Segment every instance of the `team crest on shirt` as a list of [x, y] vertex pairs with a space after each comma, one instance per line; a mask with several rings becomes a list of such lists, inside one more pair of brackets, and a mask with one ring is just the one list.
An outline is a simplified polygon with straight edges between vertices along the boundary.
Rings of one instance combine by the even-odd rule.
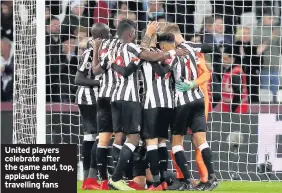
[[100, 53], [100, 57], [104, 57], [108, 51], [105, 49], [101, 49], [103, 50], [100, 50], [99, 55]]
[[91, 67], [91, 63], [89, 62], [88, 61], [85, 65], [86, 70], [87, 69], [90, 69]]
[[120, 66], [124, 66], [124, 61], [122, 57], [120, 56], [118, 56], [115, 61], [116, 64]]
[[166, 64], [170, 64], [172, 62], [172, 58], [168, 58], [166, 59], [165, 59], [164, 63]]

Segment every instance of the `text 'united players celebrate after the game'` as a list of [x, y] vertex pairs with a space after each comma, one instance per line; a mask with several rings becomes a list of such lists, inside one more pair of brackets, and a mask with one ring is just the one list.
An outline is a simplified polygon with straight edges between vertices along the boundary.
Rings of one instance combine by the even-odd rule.
[[[202, 53], [211, 51], [210, 47], [185, 41], [176, 24], [168, 24], [160, 30], [158, 22], [150, 22], [142, 35], [141, 45], [136, 44], [136, 25], [133, 21], [125, 19], [120, 22], [117, 28], [117, 37], [111, 39], [108, 26], [97, 22], [91, 29], [93, 40], [88, 43], [88, 47], [82, 55], [76, 76], [76, 83], [79, 87], [77, 93], [77, 101], [82, 117], [85, 134], [83, 145], [83, 154], [84, 180], [82, 189], [99, 190], [113, 189], [118, 190], [141, 190], [146, 188], [150, 190], [213, 190], [218, 184], [213, 168], [212, 152], [206, 140], [208, 97], [203, 86], [210, 79], [210, 74], [204, 62], [201, 62]], [[189, 127], [195, 149], [198, 156], [197, 161], [201, 178], [199, 184], [195, 184], [188, 169], [183, 147], [183, 138]], [[167, 170], [169, 155], [166, 144], [166, 139], [170, 139], [172, 148], [171, 157], [175, 164], [178, 179], [176, 180], [173, 173]], [[112, 164], [108, 158], [110, 144], [112, 148]], [[101, 184], [96, 180], [99, 173]], [[145, 86], [140, 90], [140, 82]], [[169, 128], [172, 132], [169, 138]], [[111, 173], [111, 178], [107, 175]]]

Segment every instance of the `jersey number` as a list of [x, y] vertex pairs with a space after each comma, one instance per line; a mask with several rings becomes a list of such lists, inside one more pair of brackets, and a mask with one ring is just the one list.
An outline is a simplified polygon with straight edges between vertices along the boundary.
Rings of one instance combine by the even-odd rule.
[[[118, 56], [115, 61], [115, 65], [116, 64], [120, 66], [125, 66], [124, 61], [124, 59], [120, 56]], [[121, 77], [122, 75], [117, 72], [115, 72], [115, 74], [117, 77]]]

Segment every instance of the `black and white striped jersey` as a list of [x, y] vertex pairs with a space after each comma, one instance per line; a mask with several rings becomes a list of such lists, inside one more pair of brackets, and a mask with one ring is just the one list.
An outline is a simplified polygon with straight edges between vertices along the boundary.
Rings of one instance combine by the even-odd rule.
[[112, 69], [111, 68], [107, 69], [108, 61], [109, 61], [107, 55], [109, 54], [108, 52], [118, 53], [116, 51], [120, 44], [121, 44], [119, 39], [106, 39], [108, 40], [103, 40], [99, 51], [99, 57], [100, 65], [105, 71], [102, 76], [102, 84], [99, 91], [99, 97], [111, 97], [113, 93], [115, 87], [115, 83], [116, 81], [114, 77], [114, 73]]
[[[116, 84], [115, 87], [112, 97], [112, 101], [120, 101], [118, 100], [129, 101], [140, 102], [139, 91], [139, 75], [138, 70], [127, 77], [123, 77], [123, 76], [116, 72], [115, 73]], [[117, 52], [117, 56], [115, 60], [117, 65], [124, 66], [128, 66], [131, 61], [134, 60], [139, 60], [138, 58], [141, 52], [141, 48], [140, 46], [133, 43], [124, 43], [118, 48]]]
[[[98, 95], [98, 87], [78, 86], [78, 88], [76, 94], [76, 103], [78, 104], [91, 105], [96, 103], [96, 99]], [[79, 63], [78, 68], [77, 70], [84, 74], [85, 77], [89, 79], [94, 79], [99, 80], [99, 77], [94, 75], [92, 71], [92, 62], [93, 52], [93, 48], [90, 48], [86, 49], [82, 55], [81, 55]]]
[[[141, 70], [142, 70], [144, 78], [144, 83], [145, 95], [143, 101], [144, 109], [147, 109], [160, 107], [167, 108], [173, 108], [173, 102], [174, 104], [173, 98], [173, 94], [171, 84], [171, 71], [169, 70], [165, 75], [161, 76], [156, 71], [152, 65], [153, 65], [153, 63], [148, 61], [144, 61], [142, 64]], [[165, 60], [165, 64], [163, 65], [168, 65], [172, 66], [176, 65], [177, 59], [173, 58], [175, 59], [169, 59]], [[158, 52], [161, 51], [155, 48], [151, 48], [150, 51], [154, 52]], [[154, 63], [154, 65], [161, 65], [158, 63]]]
[[[190, 47], [188, 43], [184, 42], [177, 46], [180, 48], [189, 50], [189, 52], [188, 56], [183, 57], [179, 57], [179, 62], [176, 66], [175, 65], [173, 70], [174, 72], [174, 77], [176, 81], [182, 81], [182, 79], [184, 79], [190, 81], [196, 80], [198, 76], [197, 67], [197, 61], [195, 53], [192, 47]], [[196, 100], [204, 97], [203, 93], [199, 87], [195, 88], [186, 92], [180, 92], [176, 90], [175, 93], [175, 106], [180, 106], [190, 102], [192, 102]]]

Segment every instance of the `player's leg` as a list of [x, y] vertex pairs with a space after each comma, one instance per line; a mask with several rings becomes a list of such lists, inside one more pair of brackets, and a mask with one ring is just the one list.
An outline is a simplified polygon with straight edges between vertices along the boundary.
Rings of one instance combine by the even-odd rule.
[[168, 171], [167, 173], [168, 165], [168, 157], [169, 157], [167, 148], [166, 143], [167, 138], [168, 140], [168, 130], [170, 125], [171, 125], [173, 118], [173, 109], [169, 108], [160, 108], [159, 113], [157, 125], [158, 141], [158, 146], [159, 160], [160, 178], [162, 185], [162, 189], [167, 189], [168, 185], [171, 185], [171, 181], [169, 178]]
[[143, 190], [145, 189], [146, 181], [146, 169], [148, 169], [148, 163], [146, 159], [146, 147], [143, 146], [139, 147], [141, 146], [137, 147], [134, 153], [133, 160], [133, 182], [135, 183], [131, 183], [135, 186], [129, 186], [137, 190]]
[[127, 166], [128, 162], [132, 159], [134, 150], [139, 143], [140, 138], [139, 136], [141, 121], [141, 104], [138, 102], [114, 101], [118, 106], [118, 108], [121, 112], [119, 116], [121, 116], [121, 125], [123, 129], [123, 132], [126, 136], [126, 141], [123, 146], [120, 152], [119, 159], [113, 175], [111, 180], [110, 178], [109, 182], [109, 186], [111, 189], [124, 190], [135, 190], [126, 185], [122, 179], [122, 176]]
[[199, 99], [194, 102], [194, 113], [192, 118], [191, 116], [192, 123], [190, 127], [193, 133], [193, 136], [196, 147], [198, 147], [201, 152], [203, 159], [204, 162], [208, 171], [208, 181], [205, 186], [204, 190], [210, 190], [214, 189], [217, 185], [217, 180], [214, 172], [212, 156], [212, 151], [208, 144], [206, 140], [206, 130], [207, 126], [205, 117], [204, 113], [205, 109], [204, 101], [203, 99]]
[[117, 101], [111, 103], [112, 119], [113, 128], [114, 134], [114, 141], [112, 147], [111, 156], [112, 154], [113, 164], [113, 165], [115, 169], [118, 160], [121, 148], [122, 148], [123, 140], [122, 126], [122, 111], [120, 103]]
[[109, 143], [112, 137], [113, 130], [112, 125], [111, 106], [110, 102], [110, 98], [98, 98], [97, 104], [98, 104], [97, 122], [98, 122], [99, 141], [96, 154], [97, 166], [100, 178], [102, 180], [100, 188], [106, 190], [108, 189], [107, 182], [108, 184], [108, 172], [107, 174], [108, 159], [107, 157], [109, 153]]
[[[200, 186], [208, 181], [208, 172], [202, 157], [201, 151], [199, 149], [195, 144], [195, 140], [192, 136], [192, 140], [195, 150], [195, 157], [196, 163], [198, 170], [200, 178], [200, 184], [197, 185]], [[208, 119], [209, 103], [209, 98], [207, 90], [206, 85], [203, 85], [206, 87], [204, 88], [201, 87], [201, 88], [204, 94], [205, 112], [205, 117], [206, 123]]]
[[[124, 142], [124, 136], [123, 132], [117, 131], [114, 134], [114, 141], [112, 147], [112, 151], [111, 153], [113, 161], [113, 166], [116, 167], [119, 157], [120, 152], [122, 148], [122, 146]], [[121, 127], [120, 129], [122, 129]]]
[[188, 163], [186, 159], [183, 147], [183, 140], [184, 136], [187, 132], [187, 120], [189, 120], [189, 117], [192, 113], [191, 108], [191, 104], [189, 103], [175, 108], [175, 115], [174, 122], [172, 128], [172, 142], [171, 142], [173, 154], [174, 154], [176, 162], [181, 171], [183, 175], [183, 181], [179, 184], [174, 184], [173, 186], [169, 186], [168, 190], [186, 190], [193, 189], [193, 185], [190, 172], [188, 168]]
[[158, 120], [159, 108], [155, 108], [151, 109], [144, 109], [143, 112], [143, 120], [142, 137], [146, 142], [147, 153], [146, 154], [146, 158], [149, 164], [150, 172], [151, 170], [153, 181], [153, 185], [148, 189], [151, 190], [160, 190], [161, 192], [162, 188], [160, 178], [159, 162], [158, 143], [158, 132], [157, 134]]
[[85, 184], [88, 177], [89, 173], [91, 158], [91, 150], [93, 145], [95, 141], [95, 139], [93, 139], [92, 135], [87, 133], [88, 132], [84, 132], [84, 137], [82, 145], [82, 149], [83, 165], [83, 173], [84, 179], [82, 187], [82, 189], [85, 189]]
[[[193, 137], [192, 136], [192, 140], [195, 150], [195, 157], [196, 163], [200, 177], [200, 184], [197, 185], [202, 187], [203, 183], [206, 183], [208, 179], [208, 172], [202, 157], [201, 152], [197, 147], [195, 144], [195, 141]], [[208, 93], [203, 91], [206, 90], [201, 87], [202, 90], [204, 94], [205, 108], [205, 117], [207, 122], [208, 116], [209, 100]], [[172, 155], [172, 160], [176, 170], [177, 178], [182, 179], [183, 177], [183, 175], [181, 171], [177, 165], [175, 161], [175, 157], [173, 156]], [[191, 135], [193, 134], [190, 128], [188, 128], [187, 132]], [[195, 180], [194, 183], [196, 183]]]
[[[97, 112], [96, 105], [79, 105], [80, 112], [82, 116], [82, 120], [83, 126], [86, 130], [86, 132], [90, 134], [88, 137], [85, 137], [85, 141], [88, 140], [93, 140], [93, 144], [90, 150], [90, 147], [88, 147], [90, 151], [90, 164], [89, 171], [85, 170], [85, 177], [87, 172], [88, 174], [87, 179], [84, 184], [84, 189], [99, 189], [100, 185], [97, 181], [97, 171], [96, 154], [97, 142], [96, 138], [97, 134], [96, 113]], [[86, 149], [83, 149], [83, 151], [86, 155]], [[89, 153], [87, 153], [88, 155], [89, 157]], [[88, 160], [87, 163], [89, 163]]]

